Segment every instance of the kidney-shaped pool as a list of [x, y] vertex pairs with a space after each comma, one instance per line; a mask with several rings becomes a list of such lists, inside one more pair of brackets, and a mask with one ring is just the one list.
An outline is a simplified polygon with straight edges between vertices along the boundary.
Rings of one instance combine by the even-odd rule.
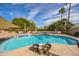
[[79, 41], [69, 37], [61, 36], [57, 36], [53, 35], [55, 36], [51, 35], [40, 35], [34, 36], [36, 35], [29, 35], [31, 36], [27, 36], [15, 37], [10, 39], [6, 41], [0, 45], [0, 52], [4, 52], [17, 49], [18, 48], [24, 47], [25, 46], [29, 46], [33, 44], [43, 44], [47, 43], [54, 44], [60, 44], [71, 45], [75, 45], [78, 41], [79, 43]]

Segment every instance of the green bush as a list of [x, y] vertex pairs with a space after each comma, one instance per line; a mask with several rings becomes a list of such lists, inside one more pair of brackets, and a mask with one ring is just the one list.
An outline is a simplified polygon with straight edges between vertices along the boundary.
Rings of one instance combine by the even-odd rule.
[[79, 36], [79, 32], [75, 32], [75, 36]]

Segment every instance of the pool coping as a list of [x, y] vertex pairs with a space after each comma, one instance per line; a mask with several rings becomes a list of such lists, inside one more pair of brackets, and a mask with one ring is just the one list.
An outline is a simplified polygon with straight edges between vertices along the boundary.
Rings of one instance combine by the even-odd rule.
[[[69, 35], [65, 34], [47, 34], [49, 35], [53, 35], [62, 36], [69, 37], [74, 39], [79, 40], [79, 38]], [[17, 37], [21, 36], [21, 33], [20, 35], [17, 35], [5, 37], [1, 37], [0, 40], [0, 41], [4, 39], [5, 40], [9, 39], [7, 38], [12, 38], [16, 36], [19, 36]], [[36, 35], [36, 36], [41, 34], [30, 34], [32, 35]], [[28, 34], [22, 34], [23, 37], [23, 35], [27, 35]], [[28, 35], [28, 36], [29, 36], [30, 35]]]
[[69, 35], [65, 34], [49, 34], [51, 35], [55, 35], [62, 36], [69, 37], [74, 39], [79, 40], [79, 38]]
[[[49, 34], [47, 35], [52, 35], [63, 36], [71, 38], [78, 40], [79, 40], [79, 38], [69, 35], [65, 34]], [[36, 35], [36, 36], [41, 34], [33, 34], [31, 35]]]

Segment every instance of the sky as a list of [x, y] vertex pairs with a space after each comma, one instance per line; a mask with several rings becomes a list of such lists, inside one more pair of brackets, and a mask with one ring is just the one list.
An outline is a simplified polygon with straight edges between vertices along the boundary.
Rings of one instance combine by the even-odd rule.
[[[36, 23], [37, 27], [41, 27], [50, 25], [51, 23], [56, 21], [60, 20], [60, 18], [61, 14], [59, 12], [60, 8], [64, 7], [65, 9], [65, 13], [63, 14], [63, 18], [67, 18], [68, 16], [68, 5], [66, 6], [65, 7], [63, 3], [0, 3], [0, 16], [4, 17], [5, 19], [11, 22], [13, 18], [24, 18], [28, 20], [33, 21]], [[71, 22], [75, 24], [79, 24], [79, 4], [77, 3], [72, 3], [71, 6], [71, 11], [70, 15], [71, 13], [70, 20]]]

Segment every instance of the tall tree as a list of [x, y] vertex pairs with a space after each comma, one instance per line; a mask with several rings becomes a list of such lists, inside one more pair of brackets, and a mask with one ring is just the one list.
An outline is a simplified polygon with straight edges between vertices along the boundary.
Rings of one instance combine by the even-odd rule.
[[69, 29], [67, 28], [69, 28], [68, 22], [69, 24], [70, 17], [71, 5], [71, 3], [64, 3], [65, 6], [69, 5], [67, 6], [69, 6], [68, 13], [68, 21], [65, 22], [65, 28]]
[[65, 12], [65, 8], [63, 6], [59, 11], [59, 12], [61, 15], [61, 19], [62, 21], [62, 17]]
[[12, 23], [16, 25], [22, 27], [20, 28], [24, 29], [25, 33], [27, 30], [35, 30], [36, 28], [36, 24], [35, 23], [30, 21], [23, 18], [14, 18], [12, 21]]
[[69, 3], [69, 7], [68, 18], [68, 22], [70, 19], [70, 15], [71, 7], [71, 3]]
[[66, 21], [68, 21], [68, 19], [61, 19], [63, 20], [59, 20], [54, 23], [52, 23], [52, 24], [48, 26], [48, 30], [55, 30], [56, 29], [66, 33], [68, 33], [68, 32], [70, 29], [74, 24], [70, 23], [72, 22], [68, 22], [67, 23], [66, 27], [67, 26], [65, 29], [65, 25], [64, 25]]
[[71, 3], [65, 3], [63, 4], [67, 6], [68, 5], [69, 5], [68, 14], [68, 22], [70, 19], [70, 15], [71, 7]]

